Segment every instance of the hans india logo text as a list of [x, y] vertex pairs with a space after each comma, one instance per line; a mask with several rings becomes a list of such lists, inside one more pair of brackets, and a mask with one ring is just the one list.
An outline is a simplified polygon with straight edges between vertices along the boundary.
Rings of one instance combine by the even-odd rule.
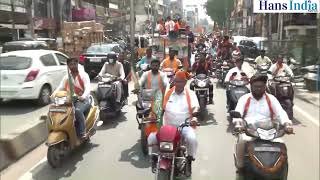
[[320, 6], [319, 0], [255, 0], [254, 3], [254, 13], [316, 13], [320, 12], [319, 9], [319, 4]]

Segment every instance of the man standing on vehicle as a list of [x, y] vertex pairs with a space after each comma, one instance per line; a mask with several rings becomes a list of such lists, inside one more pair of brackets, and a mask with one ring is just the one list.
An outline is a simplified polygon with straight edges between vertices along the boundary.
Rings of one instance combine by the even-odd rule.
[[125, 76], [124, 80], [122, 81], [124, 93], [124, 97], [127, 98], [128, 98], [129, 94], [128, 83], [130, 81], [131, 77], [131, 65], [126, 59], [125, 61], [126, 53], [124, 52], [120, 52], [120, 54], [118, 56], [118, 61], [123, 65]]
[[[286, 133], [291, 134], [293, 133], [292, 122], [288, 117], [286, 112], [284, 111], [279, 102], [273, 95], [266, 93], [266, 84], [268, 77], [265, 75], [255, 75], [250, 78], [251, 93], [242, 96], [239, 100], [235, 109], [235, 111], [239, 112], [243, 120], [239, 119], [234, 119], [232, 123], [238, 123], [243, 124], [243, 121], [250, 122], [250, 124], [260, 120], [264, 120], [270, 117], [270, 121], [279, 121], [285, 128]], [[253, 138], [248, 136], [244, 133], [240, 133], [238, 137], [238, 141], [236, 147], [236, 152], [237, 160], [236, 165], [240, 174], [243, 172], [244, 163], [243, 160], [245, 145], [246, 142], [254, 140]], [[239, 128], [234, 129], [239, 132], [243, 132], [243, 127], [239, 127]], [[279, 138], [272, 141], [278, 142], [283, 141]]]
[[191, 60], [189, 59], [191, 59], [192, 47], [191, 49], [193, 42], [194, 44], [194, 35], [192, 31], [190, 30], [190, 26], [186, 26], [186, 35], [188, 38], [188, 58], [189, 64], [191, 64]]
[[[84, 113], [88, 111], [90, 108], [90, 103], [89, 98], [91, 90], [90, 89], [91, 85], [90, 84], [90, 79], [88, 74], [82, 69], [78, 67], [79, 62], [77, 58], [68, 58], [67, 61], [68, 71], [70, 72], [70, 76], [69, 78], [67, 73], [64, 77], [57, 89], [52, 93], [51, 97], [55, 97], [53, 96], [59, 91], [64, 90], [69, 92], [70, 94], [70, 87], [69, 81], [73, 82], [74, 90], [75, 95], [76, 93], [77, 99], [78, 99], [74, 105], [75, 109], [75, 116], [77, 125], [76, 127], [78, 137], [85, 139], [86, 137], [85, 117]], [[68, 79], [71, 78], [71, 80]]]
[[102, 77], [105, 75], [110, 75], [115, 76], [119, 78], [119, 81], [115, 81], [114, 84], [116, 85], [117, 89], [116, 105], [116, 109], [119, 109], [121, 106], [122, 85], [122, 82], [120, 81], [124, 80], [125, 76], [123, 65], [119, 62], [117, 60], [117, 56], [115, 53], [111, 53], [109, 54], [108, 55], [108, 62], [105, 62], [98, 76]]
[[258, 65], [269, 64], [273, 63], [272, 62], [269, 57], [265, 56], [265, 50], [261, 50], [260, 52], [260, 56], [259, 56], [255, 59], [255, 63]]
[[[184, 123], [187, 118], [190, 118], [190, 122], [191, 126], [196, 126], [197, 122], [197, 118], [193, 117], [193, 113], [199, 110], [199, 103], [195, 93], [191, 90], [185, 87], [187, 80], [187, 73], [183, 71], [178, 71], [175, 76], [174, 83], [176, 85], [166, 92], [163, 102], [163, 112], [164, 110], [163, 123], [165, 125], [172, 125], [178, 127], [183, 123]], [[191, 164], [195, 157], [197, 149], [198, 142], [197, 142], [195, 133], [193, 127], [185, 127], [182, 131], [182, 135], [186, 140], [186, 146], [188, 154], [187, 155], [188, 162], [187, 162], [190, 167], [190, 172], [186, 172], [186, 175], [189, 176], [191, 175]], [[151, 154], [158, 150], [156, 133], [151, 133], [148, 138], [148, 143], [150, 147], [149, 153]], [[152, 157], [152, 167], [154, 171], [156, 163], [156, 158]]]
[[170, 48], [169, 51], [169, 57], [167, 59], [163, 60], [163, 61], [160, 66], [161, 71], [162, 70], [166, 68], [170, 68], [174, 70], [174, 72], [177, 72], [178, 71], [181, 66], [182, 68], [182, 64], [180, 60], [176, 58], [176, 51], [174, 49]]

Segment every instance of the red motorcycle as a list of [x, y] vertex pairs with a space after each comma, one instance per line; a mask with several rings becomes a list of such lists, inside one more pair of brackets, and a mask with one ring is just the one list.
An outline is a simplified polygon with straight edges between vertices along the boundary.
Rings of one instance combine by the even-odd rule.
[[183, 178], [187, 177], [186, 173], [191, 171], [191, 163], [188, 163], [187, 155], [187, 151], [185, 139], [181, 135], [183, 128], [190, 126], [189, 118], [182, 124], [178, 128], [174, 126], [170, 125], [166, 125], [162, 126], [157, 134], [157, 139], [159, 143], [159, 154], [152, 154], [157, 157], [157, 161], [155, 174], [156, 180], [172, 180], [175, 178]]

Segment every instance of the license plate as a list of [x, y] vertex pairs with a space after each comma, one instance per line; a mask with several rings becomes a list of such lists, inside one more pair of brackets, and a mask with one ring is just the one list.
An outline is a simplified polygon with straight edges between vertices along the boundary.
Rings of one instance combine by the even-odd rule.
[[259, 152], [279, 152], [282, 150], [278, 147], [256, 147], [255, 146], [254, 151]]
[[92, 58], [91, 57], [90, 62], [101, 62], [101, 58]]
[[103, 85], [99, 85], [99, 87], [111, 87], [111, 85], [109, 84], [101, 84]]

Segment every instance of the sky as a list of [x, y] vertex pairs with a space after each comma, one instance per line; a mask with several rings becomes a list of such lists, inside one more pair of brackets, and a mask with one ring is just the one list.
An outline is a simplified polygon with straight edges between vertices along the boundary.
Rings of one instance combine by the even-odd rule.
[[183, 4], [185, 8], [186, 5], [198, 5], [199, 9], [199, 17], [200, 19], [207, 18], [210, 24], [214, 23], [213, 22], [209, 16], [208, 17], [205, 11], [205, 10], [202, 5], [203, 5], [208, 1], [206, 0], [183, 0]]

